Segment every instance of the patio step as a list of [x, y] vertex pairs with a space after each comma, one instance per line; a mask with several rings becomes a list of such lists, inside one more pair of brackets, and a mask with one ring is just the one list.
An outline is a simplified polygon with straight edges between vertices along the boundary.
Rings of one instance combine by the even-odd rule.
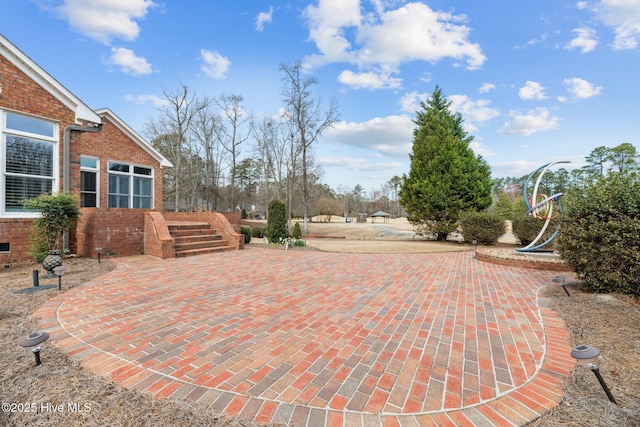
[[174, 248], [176, 257], [183, 257], [237, 249], [229, 245], [229, 241], [220, 234], [207, 223], [193, 222], [177, 222], [168, 221], [167, 224], [169, 231], [175, 242]]

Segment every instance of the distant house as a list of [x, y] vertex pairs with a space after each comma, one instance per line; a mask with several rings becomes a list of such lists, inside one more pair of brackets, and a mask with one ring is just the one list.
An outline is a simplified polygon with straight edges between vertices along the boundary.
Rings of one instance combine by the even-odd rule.
[[[69, 245], [71, 252], [86, 256], [95, 256], [95, 247], [101, 246], [110, 254], [119, 256], [147, 253], [165, 257], [172, 254], [172, 241], [162, 218], [144, 213], [158, 212], [161, 216], [163, 199], [162, 170], [173, 165], [109, 109], [92, 110], [4, 37], [0, 35], [0, 179], [0, 264], [29, 258], [29, 241], [32, 224], [38, 213], [23, 209], [24, 200], [46, 193], [70, 193], [79, 197], [82, 216], [76, 230], [72, 230]], [[155, 233], [155, 240], [148, 235], [154, 233], [154, 227], [163, 229]]]

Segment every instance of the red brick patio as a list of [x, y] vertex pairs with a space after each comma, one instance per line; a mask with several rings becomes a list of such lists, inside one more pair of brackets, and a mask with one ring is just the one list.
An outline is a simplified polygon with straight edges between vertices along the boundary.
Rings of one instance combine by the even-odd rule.
[[162, 396], [185, 399], [241, 419], [258, 423], [283, 422], [298, 426], [339, 426], [522, 425], [555, 406], [561, 400], [563, 381], [574, 365], [564, 324], [538, 293], [558, 273], [506, 267], [475, 260], [472, 252], [432, 254], [343, 254], [308, 251], [282, 251], [249, 247], [244, 251], [165, 260], [143, 257], [117, 259], [118, 269], [90, 283], [71, 290], [48, 302], [36, 312], [55, 343], [88, 369], [133, 388]]

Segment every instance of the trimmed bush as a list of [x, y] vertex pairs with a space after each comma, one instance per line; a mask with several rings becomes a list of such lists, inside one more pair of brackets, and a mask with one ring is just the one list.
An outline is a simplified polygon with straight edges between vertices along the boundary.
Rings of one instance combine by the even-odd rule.
[[241, 225], [240, 229], [240, 233], [243, 234], [245, 239], [244, 240], [245, 244], [246, 244], [250, 243], [252, 235], [251, 228], [251, 227], [245, 225]]
[[[512, 232], [522, 245], [528, 245], [536, 238], [544, 224], [544, 220], [538, 219], [531, 216], [526, 216], [522, 215], [515, 218], [512, 222]], [[543, 236], [538, 242], [541, 243], [550, 238], [557, 228], [557, 220], [552, 220], [546, 230]]]
[[288, 236], [286, 212], [286, 207], [284, 202], [278, 199], [274, 199], [269, 204], [268, 208], [267, 227], [265, 233], [271, 243], [282, 243]]
[[303, 247], [306, 246], [306, 242], [304, 240], [300, 239], [294, 239], [293, 242], [293, 246], [299, 247]]
[[301, 229], [299, 222], [296, 222], [293, 229], [292, 236], [295, 239], [300, 239], [302, 238], [302, 234]]
[[251, 229], [251, 233], [252, 237], [257, 238], [262, 238], [264, 237], [265, 229], [264, 227], [252, 227]]
[[479, 244], [486, 245], [490, 245], [496, 243], [499, 238], [506, 233], [506, 223], [497, 215], [485, 212], [471, 212], [463, 216], [460, 222], [465, 242], [471, 242], [475, 239]]
[[623, 176], [613, 174], [586, 185], [583, 189], [574, 191], [565, 197], [562, 228], [557, 241], [558, 250], [566, 263], [581, 278], [581, 286], [591, 292], [619, 292], [640, 296], [640, 217], [640, 179], [637, 175]]

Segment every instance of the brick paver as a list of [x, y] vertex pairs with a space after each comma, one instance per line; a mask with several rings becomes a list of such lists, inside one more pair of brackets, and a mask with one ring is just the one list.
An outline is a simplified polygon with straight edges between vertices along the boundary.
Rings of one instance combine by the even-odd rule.
[[36, 312], [56, 343], [88, 369], [133, 388], [161, 396], [185, 399], [244, 420], [314, 426], [522, 425], [555, 406], [561, 398], [563, 381], [574, 365], [564, 324], [537, 292], [550, 283], [554, 273], [501, 266], [476, 260], [470, 252], [431, 254], [345, 254], [248, 248], [241, 251], [179, 259], [161, 260], [142, 256], [116, 260], [118, 269], [90, 283], [71, 290], [50, 301]]

